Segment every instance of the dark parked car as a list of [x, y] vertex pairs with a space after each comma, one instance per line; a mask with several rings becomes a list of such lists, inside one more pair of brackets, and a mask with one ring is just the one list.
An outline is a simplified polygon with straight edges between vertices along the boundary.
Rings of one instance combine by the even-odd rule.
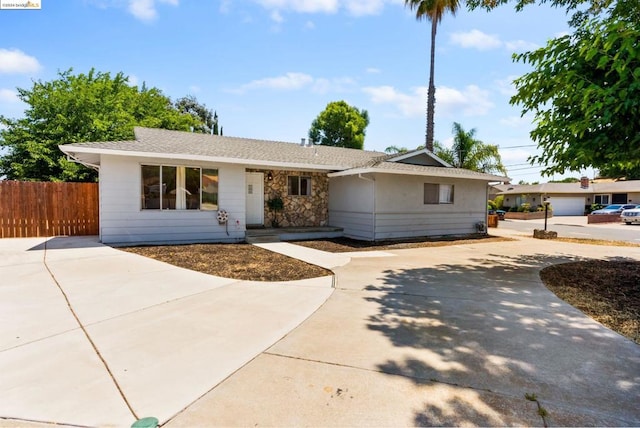
[[591, 214], [595, 215], [614, 214], [620, 214], [623, 210], [636, 208], [638, 206], [635, 204], [613, 204], [605, 207], [601, 209], [593, 211]]
[[499, 220], [504, 220], [506, 211], [502, 210], [489, 210], [488, 213], [490, 215], [498, 215]]

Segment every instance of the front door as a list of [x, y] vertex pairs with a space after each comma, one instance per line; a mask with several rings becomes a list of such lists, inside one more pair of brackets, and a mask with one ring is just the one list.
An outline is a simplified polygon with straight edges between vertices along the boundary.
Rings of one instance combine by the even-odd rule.
[[246, 225], [264, 225], [264, 177], [263, 173], [255, 172], [246, 172], [246, 187], [245, 191], [246, 195]]

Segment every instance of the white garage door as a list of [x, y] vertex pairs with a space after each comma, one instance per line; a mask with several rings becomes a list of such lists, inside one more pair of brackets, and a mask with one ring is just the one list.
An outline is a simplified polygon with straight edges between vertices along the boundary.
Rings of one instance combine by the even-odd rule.
[[553, 216], [560, 216], [583, 215], [585, 207], [585, 197], [552, 197], [547, 200], [551, 203], [553, 211]]

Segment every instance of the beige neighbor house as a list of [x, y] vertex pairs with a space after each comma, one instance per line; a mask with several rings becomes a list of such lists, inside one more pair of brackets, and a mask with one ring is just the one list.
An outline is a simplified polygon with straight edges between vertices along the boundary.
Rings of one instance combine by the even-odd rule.
[[540, 205], [545, 199], [551, 203], [554, 216], [573, 215], [584, 215], [588, 207], [595, 203], [604, 205], [633, 203], [640, 204], [640, 180], [633, 180], [629, 181], [589, 182], [588, 186], [582, 187], [581, 183], [546, 183], [534, 185], [495, 185], [493, 193], [504, 196], [503, 207], [507, 208], [519, 206], [524, 203], [530, 203], [532, 207]]
[[[113, 244], [145, 243], [228, 242], [244, 240], [248, 227], [271, 227], [275, 214], [281, 227], [306, 227], [335, 226], [344, 236], [365, 240], [374, 240], [428, 236], [465, 235], [485, 230], [487, 215], [486, 205], [489, 183], [507, 181], [506, 177], [454, 168], [424, 149], [400, 155], [389, 155], [379, 152], [218, 136], [136, 127], [134, 141], [76, 143], [59, 146], [70, 159], [99, 169], [100, 203], [100, 237], [102, 242]], [[282, 199], [285, 209], [276, 213], [270, 210], [268, 201], [277, 197]], [[218, 222], [220, 216], [226, 217], [226, 222]]]

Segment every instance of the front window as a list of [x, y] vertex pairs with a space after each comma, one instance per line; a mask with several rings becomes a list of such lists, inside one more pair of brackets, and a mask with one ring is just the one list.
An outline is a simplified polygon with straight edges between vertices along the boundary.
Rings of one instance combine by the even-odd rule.
[[454, 201], [454, 186], [449, 184], [444, 184], [424, 183], [424, 204], [452, 204]]
[[609, 195], [607, 194], [600, 194], [594, 196], [594, 203], [604, 205], [608, 205], [610, 202]]
[[293, 196], [311, 196], [311, 177], [301, 176], [288, 176], [288, 195]]
[[173, 166], [165, 165], [141, 165], [142, 187], [141, 191], [142, 209], [185, 210], [218, 210], [218, 171], [214, 169], [204, 169], [196, 167]]

